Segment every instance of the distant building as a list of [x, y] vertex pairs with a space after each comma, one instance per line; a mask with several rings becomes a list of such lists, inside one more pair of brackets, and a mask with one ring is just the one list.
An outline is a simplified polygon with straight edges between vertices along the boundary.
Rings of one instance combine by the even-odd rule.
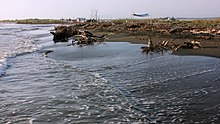
[[65, 19], [63, 18], [59, 19], [62, 21], [60, 22], [64, 22]]
[[76, 21], [76, 22], [80, 23], [78, 22], [86, 22], [87, 21], [86, 18], [77, 18]]

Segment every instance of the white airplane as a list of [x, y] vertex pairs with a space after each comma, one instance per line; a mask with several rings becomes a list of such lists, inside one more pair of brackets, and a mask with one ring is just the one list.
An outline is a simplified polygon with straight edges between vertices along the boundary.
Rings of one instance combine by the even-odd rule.
[[133, 16], [144, 17], [149, 16], [149, 13], [142, 14], [138, 14], [134, 13]]

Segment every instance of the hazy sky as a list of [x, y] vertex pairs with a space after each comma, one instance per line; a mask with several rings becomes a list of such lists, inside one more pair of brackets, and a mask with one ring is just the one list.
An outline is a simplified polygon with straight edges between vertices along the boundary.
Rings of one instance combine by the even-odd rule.
[[157, 17], [164, 17], [168, 16], [173, 17], [171, 16], [178, 17], [220, 17], [220, 0], [0, 0], [0, 19], [12, 19], [35, 18], [54, 18], [58, 19], [63, 17], [64, 18], [69, 18], [84, 17], [89, 18], [95, 14], [95, 10], [97, 10], [98, 16], [102, 18], [130, 18], [133, 12], [138, 13], [144, 13], [148, 12], [150, 14], [150, 18]]

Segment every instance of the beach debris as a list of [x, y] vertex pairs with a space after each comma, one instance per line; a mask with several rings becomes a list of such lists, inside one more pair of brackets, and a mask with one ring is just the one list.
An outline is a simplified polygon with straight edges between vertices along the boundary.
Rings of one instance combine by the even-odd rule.
[[151, 38], [149, 38], [147, 46], [142, 46], [141, 48], [142, 52], [147, 52], [145, 53], [154, 52], [158, 52], [162, 51], [163, 52], [165, 50], [173, 50], [177, 47], [179, 46], [174, 43], [170, 41], [161, 41], [156, 44], [153, 44], [153, 42]]
[[101, 43], [105, 41], [107, 38], [108, 40], [107, 35], [107, 34], [99, 36], [93, 35], [91, 32], [87, 31], [81, 31], [83, 32], [79, 34], [81, 35], [77, 35], [73, 36], [72, 41], [72, 45], [76, 44], [79, 45], [83, 44], [86, 45], [92, 45], [94, 43]]
[[53, 50], [46, 50], [44, 51], [43, 52], [44, 56], [47, 57], [49, 53], [53, 52]]
[[74, 35], [78, 35], [80, 33], [79, 30], [76, 29], [74, 25], [73, 27], [72, 25], [70, 26], [58, 26], [54, 27], [55, 31], [51, 31], [50, 33], [54, 36], [53, 38], [54, 42], [63, 42], [68, 41], [68, 38], [74, 36]]
[[72, 42], [73, 46], [75, 43], [78, 44], [91, 44], [97, 41], [97, 39], [93, 37], [89, 36], [81, 35], [75, 35], [73, 38]]
[[104, 42], [107, 38], [107, 34], [99, 36], [94, 35], [89, 31], [78, 30], [74, 25], [69, 25], [71, 26], [58, 26], [54, 27], [55, 29], [55, 31], [51, 31], [50, 33], [54, 36], [53, 39], [55, 43], [58, 42], [68, 42], [69, 39], [72, 39], [72, 44], [74, 45], [75, 43], [80, 44], [91, 44], [95, 42]]
[[151, 38], [149, 38], [147, 46], [143, 46], [141, 47], [142, 51], [147, 53], [151, 51], [152, 53], [154, 51], [155, 47], [154, 46]]
[[191, 41], [187, 40], [189, 41], [185, 41], [184, 44], [179, 45], [173, 50], [178, 51], [179, 48], [186, 49], [194, 49], [199, 48], [203, 49], [203, 47], [202, 47], [200, 42], [198, 41], [193, 41], [195, 40]]
[[172, 51], [177, 51], [181, 48], [182, 49], [194, 49], [199, 48], [203, 49], [203, 47], [202, 47], [200, 42], [198, 41], [194, 41], [196, 40], [190, 41], [188, 40], [186, 41], [182, 44], [176, 44], [172, 41], [161, 41], [154, 45], [152, 40], [153, 39], [149, 38], [147, 46], [142, 46], [141, 48], [142, 52], [147, 52], [145, 53], [154, 52], [161, 52], [169, 50]]
[[[102, 21], [92, 22], [74, 23], [73, 22], [71, 26], [75, 29], [91, 30], [103, 32], [125, 33], [128, 33], [132, 35], [139, 35], [143, 36], [146, 33], [153, 36], [162, 37], [172, 38], [199, 39], [211, 40], [214, 39], [220, 39], [220, 29], [219, 25], [220, 23], [219, 19], [209, 20], [191, 20], [193, 21], [174, 20], [167, 18], [164, 20], [160, 18], [156, 19], [136, 20], [130, 20], [128, 19], [124, 20]], [[53, 33], [58, 34], [60, 33], [52, 32]], [[59, 35], [56, 36], [59, 37]], [[58, 27], [57, 30], [59, 29]]]

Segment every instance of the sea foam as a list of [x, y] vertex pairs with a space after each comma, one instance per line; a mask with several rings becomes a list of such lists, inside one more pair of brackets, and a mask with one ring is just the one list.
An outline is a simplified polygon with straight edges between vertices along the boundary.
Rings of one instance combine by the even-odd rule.
[[5, 70], [9, 65], [7, 63], [7, 59], [3, 57], [0, 57], [0, 77], [5, 74]]

